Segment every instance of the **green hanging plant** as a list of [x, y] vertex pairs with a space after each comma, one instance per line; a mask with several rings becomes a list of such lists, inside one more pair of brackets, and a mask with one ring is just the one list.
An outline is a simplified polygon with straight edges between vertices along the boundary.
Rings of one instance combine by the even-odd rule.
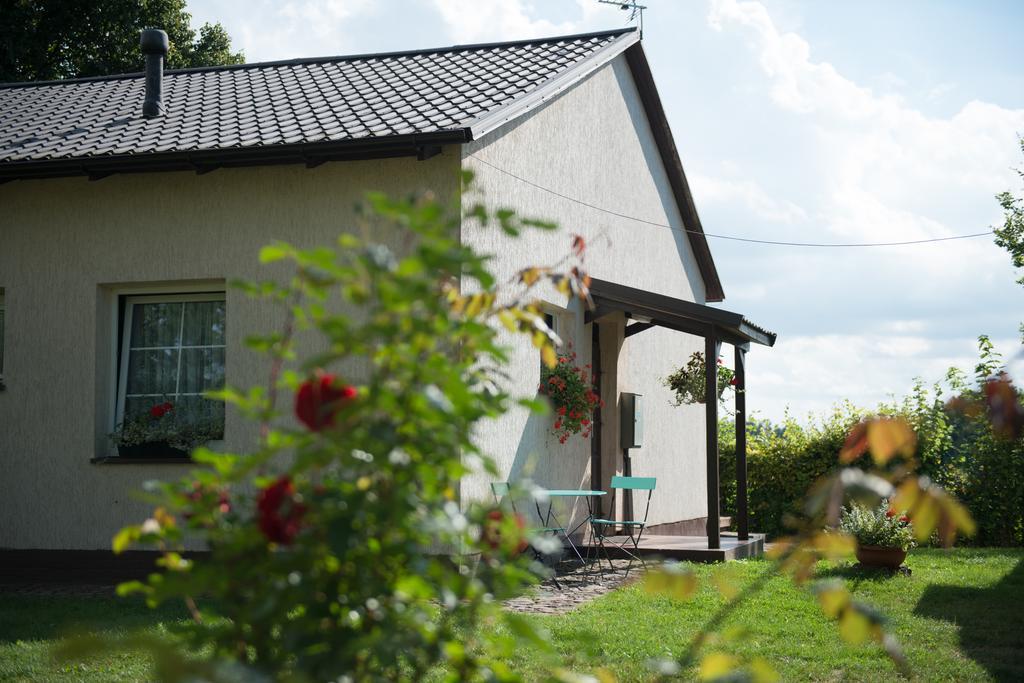
[[[675, 399], [672, 405], [677, 406], [689, 404], [705, 404], [705, 360], [702, 352], [694, 352], [686, 364], [662, 380], [663, 385], [674, 391]], [[734, 372], [723, 364], [722, 358], [717, 358], [717, 396], [720, 401], [726, 389], [736, 386], [737, 380]]]

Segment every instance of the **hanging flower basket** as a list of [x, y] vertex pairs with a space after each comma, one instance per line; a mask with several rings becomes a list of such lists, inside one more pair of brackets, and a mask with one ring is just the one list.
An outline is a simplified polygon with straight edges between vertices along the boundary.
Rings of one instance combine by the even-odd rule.
[[[678, 406], [689, 404], [701, 404], [705, 403], [706, 392], [705, 365], [704, 355], [700, 352], [694, 352], [686, 364], [662, 380], [663, 385], [671, 389], [675, 395], [673, 405]], [[724, 366], [720, 357], [717, 361], [717, 397], [721, 400], [727, 388], [735, 387], [737, 382], [734, 372], [730, 369]]]
[[552, 368], [544, 366], [541, 373], [540, 393], [548, 397], [555, 411], [553, 430], [562, 445], [573, 435], [578, 434], [584, 438], [590, 437], [593, 429], [592, 421], [594, 409], [599, 406], [603, 407], [604, 403], [593, 389], [593, 378], [590, 363], [580, 368], [575, 364], [576, 353], [558, 356], [556, 365]]

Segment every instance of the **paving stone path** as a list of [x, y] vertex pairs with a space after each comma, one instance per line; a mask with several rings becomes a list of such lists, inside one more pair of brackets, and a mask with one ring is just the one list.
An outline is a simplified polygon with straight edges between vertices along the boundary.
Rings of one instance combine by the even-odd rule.
[[611, 591], [621, 586], [627, 581], [632, 582], [641, 576], [642, 568], [638, 563], [634, 564], [627, 577], [626, 572], [628, 560], [613, 560], [613, 569], [608, 568], [607, 563], [603, 563], [603, 570], [598, 570], [593, 566], [585, 570], [575, 563], [566, 563], [557, 569], [558, 586], [550, 578], [537, 586], [528, 594], [505, 602], [505, 607], [511, 611], [525, 613], [550, 614], [562, 614]]
[[[564, 563], [557, 568], [558, 586], [550, 578], [532, 589], [528, 594], [505, 602], [505, 607], [512, 611], [524, 613], [553, 614], [562, 614], [611, 591], [629, 581], [638, 580], [643, 568], [636, 562], [626, 577], [627, 560], [613, 560], [613, 568], [609, 569], [607, 563], [602, 563], [602, 571], [592, 566], [585, 570], [575, 563]], [[25, 582], [0, 583], [0, 595], [17, 595], [41, 597], [69, 597], [116, 598], [115, 586], [83, 583]]]

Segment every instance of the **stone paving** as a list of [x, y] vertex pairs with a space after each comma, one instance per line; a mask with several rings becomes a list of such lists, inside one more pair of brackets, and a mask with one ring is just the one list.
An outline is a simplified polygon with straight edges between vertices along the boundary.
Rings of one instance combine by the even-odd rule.
[[638, 579], [643, 571], [643, 566], [635, 562], [627, 577], [626, 570], [629, 563], [625, 560], [612, 560], [613, 568], [609, 569], [607, 562], [602, 562], [602, 569], [598, 570], [595, 564], [583, 569], [576, 563], [564, 563], [557, 568], [558, 586], [549, 578], [526, 595], [505, 602], [505, 608], [515, 612], [545, 614], [562, 614], [611, 591], [624, 584]]
[[[564, 562], [556, 568], [558, 584], [549, 579], [533, 588], [528, 594], [505, 602], [506, 608], [517, 613], [562, 614], [611, 591], [629, 581], [638, 580], [643, 570], [643, 566], [636, 562], [626, 576], [627, 560], [612, 560], [612, 570], [604, 560], [600, 571], [594, 564], [585, 569], [577, 563]], [[96, 584], [41, 582], [10, 582], [0, 584], [0, 595], [17, 595], [39, 597], [65, 597], [116, 598], [116, 586]]]

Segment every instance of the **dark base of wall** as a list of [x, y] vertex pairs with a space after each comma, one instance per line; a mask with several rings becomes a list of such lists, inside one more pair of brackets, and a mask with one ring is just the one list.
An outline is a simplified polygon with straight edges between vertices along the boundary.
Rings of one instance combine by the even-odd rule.
[[[103, 550], [44, 550], [0, 549], [0, 584], [44, 583], [69, 584], [112, 585], [125, 581], [144, 578], [150, 573], [162, 570], [155, 564], [161, 553], [154, 551], [127, 551], [119, 555]], [[195, 557], [204, 553], [182, 553], [187, 557]]]
[[[692, 519], [675, 522], [646, 526], [645, 534], [655, 535], [676, 536], [707, 536], [707, 517]], [[725, 530], [731, 526], [731, 517], [720, 517], [720, 529]]]

